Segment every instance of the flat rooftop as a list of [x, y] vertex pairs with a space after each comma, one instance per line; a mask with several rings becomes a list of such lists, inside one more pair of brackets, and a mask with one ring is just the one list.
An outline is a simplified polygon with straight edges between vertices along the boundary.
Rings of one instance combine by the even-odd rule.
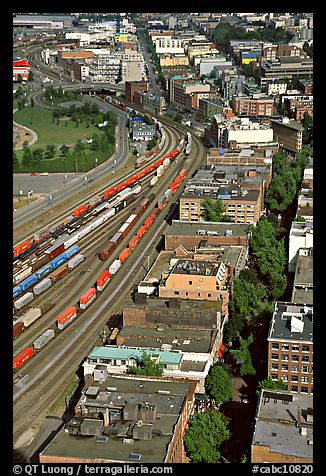
[[270, 326], [268, 338], [272, 339], [276, 339], [296, 341], [304, 341], [313, 342], [313, 306], [306, 306], [299, 304], [281, 302], [277, 301], [275, 310], [274, 311]]
[[309, 256], [304, 256], [299, 254], [297, 258], [297, 262], [296, 267], [294, 281], [294, 286], [299, 285], [313, 285], [313, 255]]
[[[187, 394], [194, 382], [185, 380], [173, 381], [158, 378], [140, 379], [133, 377], [118, 377], [110, 376], [104, 383], [95, 382], [99, 390], [96, 398], [88, 398], [84, 394], [78, 403], [80, 407], [100, 406], [114, 408], [122, 408], [129, 405], [129, 408], [138, 403], [146, 403], [156, 406], [156, 417], [152, 424], [152, 436], [150, 440], [132, 438], [132, 430], [136, 421], [125, 421], [120, 420], [114, 423], [118, 431], [112, 431], [112, 426], [103, 426], [102, 436], [108, 438], [100, 441], [94, 436], [71, 435], [63, 430], [59, 433], [40, 454], [46, 456], [87, 459], [108, 462], [136, 462], [130, 454], [137, 454], [141, 455], [139, 463], [164, 463], [167, 447], [170, 442]], [[132, 439], [132, 442], [124, 442], [125, 438]], [[116, 436], [119, 431], [120, 436]]]
[[[313, 425], [306, 420], [307, 413], [307, 409], [313, 409], [313, 397], [300, 394], [288, 394], [287, 392], [263, 391], [259, 401], [256, 418], [256, 422], [252, 442], [253, 445], [269, 446], [271, 451], [291, 456], [295, 456], [309, 458], [313, 458], [313, 446], [307, 443], [313, 439]], [[296, 425], [297, 421], [297, 409], [300, 408], [301, 424], [307, 428], [307, 435], [302, 435]], [[269, 399], [265, 395], [270, 395]], [[284, 400], [281, 399], [284, 394]]]
[[[223, 200], [234, 201], [257, 202], [259, 194], [260, 194], [259, 190], [246, 190], [242, 196], [241, 192], [236, 195], [231, 193], [232, 186], [228, 186], [227, 189], [220, 186], [212, 184], [209, 185], [213, 188], [211, 189], [204, 189], [208, 186], [205, 183], [200, 186], [196, 186], [193, 192], [190, 192], [188, 188], [181, 196], [182, 199], [192, 198], [205, 200], [207, 196], [208, 197], [215, 198], [220, 198]], [[221, 195], [222, 190], [224, 196]], [[236, 186], [234, 189], [236, 190]]]
[[[222, 301], [200, 301], [188, 299], [187, 300], [179, 299], [180, 308], [178, 309], [185, 311], [189, 310], [190, 311], [206, 311], [204, 310], [220, 312], [222, 308]], [[135, 304], [131, 298], [126, 299], [124, 307], [135, 307], [146, 308], [151, 309], [156, 309], [160, 308], [170, 310], [167, 306], [168, 299], [165, 298], [149, 297], [145, 304]]]
[[171, 346], [171, 350], [179, 350], [183, 352], [192, 352], [209, 353], [216, 336], [217, 330], [185, 329], [174, 329], [164, 325], [163, 330], [157, 330], [157, 327], [149, 328], [130, 326], [123, 326], [118, 335], [119, 343], [121, 338], [124, 338], [123, 344], [127, 346], [139, 346], [143, 347]]
[[[240, 236], [249, 237], [250, 225], [246, 224], [235, 223], [229, 222], [220, 222], [215, 223], [204, 221], [199, 223], [193, 222], [183, 222], [179, 220], [172, 220], [172, 226], [167, 229], [166, 236], [180, 236], [178, 235], [192, 236], [199, 235], [208, 236], [209, 232], [218, 233], [218, 236], [228, 235], [228, 230], [231, 230], [233, 232], [228, 236]], [[197, 232], [200, 230], [200, 233]]]

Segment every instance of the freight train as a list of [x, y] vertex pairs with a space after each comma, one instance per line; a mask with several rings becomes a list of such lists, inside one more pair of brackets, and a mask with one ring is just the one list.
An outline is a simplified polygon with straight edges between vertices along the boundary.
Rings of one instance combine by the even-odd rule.
[[[157, 203], [156, 206], [152, 212], [138, 229], [135, 234], [129, 241], [128, 245], [122, 250], [117, 259], [112, 262], [98, 277], [95, 284], [84, 292], [76, 305], [69, 306], [57, 316], [55, 329], [47, 329], [47, 336], [42, 335], [34, 341], [33, 347], [29, 346], [13, 358], [13, 369], [16, 370], [25, 364], [39, 350], [50, 340], [55, 336], [55, 333], [62, 331], [72, 322], [89, 306], [96, 300], [98, 293], [102, 292], [108, 284], [113, 276], [118, 273], [121, 268], [141, 239], [153, 224], [156, 218], [169, 199], [186, 177], [186, 170], [182, 169], [171, 184], [163, 196], [165, 200], [163, 206], [160, 206], [160, 199]], [[145, 198], [120, 228], [111, 242], [112, 246], [104, 248], [99, 254], [99, 259], [106, 260], [110, 257], [113, 251], [126, 235], [154, 198], [154, 194]], [[14, 338], [24, 330], [24, 325], [26, 314], [15, 323]], [[43, 314], [35, 311], [31, 315], [39, 317], [31, 318], [27, 321], [28, 326]], [[170, 193], [167, 193], [169, 189]]]

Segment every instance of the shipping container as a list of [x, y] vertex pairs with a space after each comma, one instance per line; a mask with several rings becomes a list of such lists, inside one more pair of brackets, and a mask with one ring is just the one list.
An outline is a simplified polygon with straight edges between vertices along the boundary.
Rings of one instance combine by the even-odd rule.
[[121, 263], [122, 264], [128, 257], [130, 253], [130, 249], [128, 248], [126, 248], [122, 250], [118, 257], [118, 258]]
[[64, 252], [65, 257], [68, 259], [74, 255], [79, 252], [79, 246], [77, 245], [75, 245], [71, 247]]
[[126, 203], [125, 199], [122, 199], [121, 201], [117, 203], [114, 207], [115, 211], [115, 213], [119, 213], [118, 212], [125, 208]]
[[20, 271], [13, 275], [13, 284], [18, 284], [32, 274], [32, 266], [28, 266], [28, 267], [21, 271]]
[[89, 288], [80, 298], [79, 302], [80, 308], [84, 310], [85, 309], [96, 299], [96, 289], [94, 288]]
[[75, 218], [76, 218], [80, 216], [85, 212], [86, 212], [88, 207], [87, 204], [84, 204], [76, 208], [73, 212], [74, 219]]
[[13, 254], [15, 258], [25, 251], [31, 247], [31, 242], [28, 240], [25, 241], [17, 245], [13, 248]]
[[48, 256], [44, 255], [36, 259], [32, 266], [32, 272], [34, 273], [38, 270], [43, 266], [47, 264], [49, 260]]
[[13, 299], [14, 299], [19, 296], [22, 292], [21, 288], [19, 287], [21, 286], [17, 286], [13, 288]]
[[[48, 256], [50, 261], [54, 259], [58, 256], [63, 253], [65, 249], [64, 244], [64, 242], [62, 242], [54, 245], [49, 248], [50, 249], [45, 250], [44, 254]], [[67, 235], [67, 240], [69, 236], [70, 235]]]
[[93, 230], [99, 226], [104, 222], [104, 218], [101, 214], [100, 216], [92, 220], [91, 220], [90, 224], [91, 226], [91, 230]]
[[121, 183], [115, 187], [115, 190], [117, 193], [122, 191], [123, 190], [127, 187], [127, 183], [125, 182], [123, 182]]
[[[64, 267], [61, 267], [52, 273], [51, 274], [49, 277], [53, 285], [55, 283], [62, 278], [67, 274], [69, 270], [67, 266], [62, 266]], [[68, 264], [69, 266], [69, 261]], [[74, 259], [73, 257], [72, 259]]]
[[34, 349], [32, 347], [28, 347], [22, 351], [16, 356], [13, 359], [13, 369], [15, 370], [19, 368], [27, 362], [35, 353]]
[[133, 225], [137, 219], [137, 215], [134, 213], [132, 214], [131, 214], [129, 218], [126, 220], [126, 224], [127, 223], [131, 224], [132, 227]]
[[60, 330], [62, 330], [63, 329], [77, 317], [76, 307], [74, 306], [69, 306], [66, 310], [61, 313], [57, 318], [57, 325]]
[[83, 254], [78, 254], [69, 260], [67, 265], [68, 267], [68, 269], [73, 269], [79, 265], [80, 263], [84, 261], [84, 259], [85, 259]]
[[109, 241], [112, 243], [115, 243], [116, 245], [120, 242], [122, 238], [122, 234], [118, 232], [114, 234]]
[[52, 285], [52, 282], [50, 278], [46, 278], [33, 287], [33, 293], [37, 296], [44, 292], [47, 289]]
[[33, 293], [29, 292], [28, 292], [14, 302], [14, 305], [15, 309], [19, 310], [21, 309], [34, 299], [34, 297]]
[[139, 239], [137, 236], [135, 236], [129, 241], [128, 246], [131, 251], [138, 243]]
[[64, 253], [59, 256], [58, 256], [51, 261], [50, 262], [49, 264], [51, 265], [52, 269], [56, 269], [62, 264], [66, 261], [67, 261], [67, 259]]
[[26, 328], [28, 327], [40, 317], [41, 317], [41, 309], [39, 308], [32, 308], [26, 312], [20, 319], [20, 320], [24, 325], [25, 329]]
[[154, 219], [151, 215], [145, 220], [144, 225], [147, 228], [145, 229], [149, 229], [149, 228], [152, 224], [154, 221]]
[[79, 240], [91, 232], [91, 226], [92, 225], [88, 224], [79, 229], [77, 233], [78, 237]]
[[98, 291], [102, 291], [109, 282], [110, 280], [110, 276], [111, 276], [108, 270], [104, 270], [98, 278], [96, 284], [96, 286]]
[[158, 176], [153, 176], [155, 177], [152, 177], [149, 183], [150, 186], [154, 186], [158, 181]]
[[142, 226], [137, 230], [136, 234], [138, 238], [139, 238], [143, 237], [147, 230], [147, 229], [144, 225]]
[[55, 307], [55, 303], [53, 302], [47, 302], [45, 303], [40, 306], [41, 310], [42, 316], [45, 314], [54, 307]]
[[24, 329], [24, 324], [22, 322], [18, 321], [13, 326], [13, 339], [15, 339]]
[[113, 262], [110, 266], [109, 269], [110, 274], [112, 275], [116, 274], [119, 269], [120, 269], [121, 265], [120, 259], [119, 261], [118, 259], [114, 261]]
[[22, 291], [24, 291], [28, 289], [35, 284], [38, 280], [38, 278], [33, 274], [20, 283], [20, 287]]
[[116, 247], [116, 243], [113, 243], [109, 242], [99, 253], [99, 259], [105, 261], [103, 260], [107, 260], [110, 255], [111, 255], [113, 251]]
[[78, 234], [77, 232], [73, 232], [70, 236], [64, 243], [64, 248], [67, 249], [78, 241]]
[[38, 279], [42, 279], [45, 276], [50, 272], [52, 271], [52, 267], [49, 262], [48, 264], [47, 264], [37, 271], [36, 272], [35, 274]]
[[40, 336], [34, 341], [33, 346], [35, 350], [39, 350], [45, 346], [48, 342], [54, 338], [55, 334], [54, 330], [52, 329], [48, 329]]
[[179, 174], [182, 180], [184, 180], [184, 179], [186, 176], [186, 171], [187, 170], [183, 169], [179, 172], [181, 173]]
[[164, 167], [165, 166], [161, 165], [157, 168], [157, 177], [161, 178], [160, 177], [164, 174]]
[[104, 199], [108, 198], [114, 195], [115, 195], [116, 191], [115, 193], [115, 188], [113, 187], [112, 187], [108, 188], [108, 189], [104, 191], [103, 195]]

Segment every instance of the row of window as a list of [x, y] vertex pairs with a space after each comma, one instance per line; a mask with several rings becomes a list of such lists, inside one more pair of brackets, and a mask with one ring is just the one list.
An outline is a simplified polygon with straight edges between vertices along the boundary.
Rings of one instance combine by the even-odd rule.
[[[178, 296], [179, 294], [180, 296], [180, 292], [178, 291], [174, 291], [174, 294]], [[212, 297], [211, 293], [207, 293], [207, 297]], [[201, 293], [199, 292], [197, 293], [198, 297], [201, 297]], [[186, 290], [185, 295], [188, 296], [188, 292]], [[206, 296], [206, 293], [205, 294]]]
[[[287, 344], [281, 344], [273, 342], [271, 346], [273, 350], [277, 350], [281, 349], [282, 350], [286, 350], [299, 351], [300, 349], [300, 345], [296, 344], [291, 344], [293, 345]], [[308, 345], [302, 345], [301, 347], [301, 351], [304, 352], [310, 352], [310, 346]]]
[[[281, 360], [284, 361], [299, 362], [299, 355], [291, 355], [291, 357], [290, 359], [288, 354], [281, 354], [272, 353], [271, 356], [271, 360], [279, 360], [280, 355], [281, 355]], [[310, 356], [308, 355], [301, 355], [301, 362], [309, 362], [310, 360]]]
[[[288, 371], [289, 369], [289, 368], [288, 364], [281, 364], [280, 368], [278, 364], [276, 364], [272, 363], [271, 368], [273, 370], [279, 370], [279, 369]], [[302, 366], [301, 368], [301, 372], [309, 372], [309, 367], [307, 366]], [[291, 367], [291, 371], [293, 371], [297, 372], [299, 367], [298, 365], [292, 365]], [[312, 366], [310, 371], [311, 373], [313, 372], [313, 368]]]
[[[279, 378], [285, 382], [287, 382], [289, 378], [293, 381], [298, 382], [299, 380], [299, 376], [297, 375], [292, 375], [288, 376], [288, 374], [281, 374], [281, 376], [278, 376], [278, 374], [271, 374], [279, 377], [276, 379], [280, 379]], [[307, 375], [301, 375], [300, 377], [300, 381], [303, 383], [309, 383], [310, 380], [313, 381], [313, 376]], [[275, 370], [274, 368], [273, 370]], [[282, 370], [284, 370], [283, 368]]]

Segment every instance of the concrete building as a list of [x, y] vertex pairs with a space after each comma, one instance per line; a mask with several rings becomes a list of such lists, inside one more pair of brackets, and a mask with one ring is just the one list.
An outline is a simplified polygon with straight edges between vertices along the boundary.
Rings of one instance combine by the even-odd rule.
[[155, 48], [156, 54], [162, 54], [166, 53], [175, 54], [184, 54], [185, 52], [184, 48], [182, 44], [182, 40], [179, 38], [173, 38], [175, 37], [167, 38], [161, 38], [161, 37], [154, 40], [153, 41]]
[[311, 117], [313, 117], [313, 95], [308, 95], [306, 96], [291, 98], [292, 97], [284, 98], [284, 110], [287, 111], [288, 115], [293, 118], [298, 122], [302, 122], [305, 112]]
[[210, 84], [203, 84], [190, 79], [188, 81], [186, 78], [179, 76], [174, 76], [170, 78], [170, 101], [174, 106], [178, 107], [183, 110], [185, 109], [190, 110], [193, 106], [198, 108], [199, 104], [199, 95], [196, 96], [197, 101], [192, 101], [191, 96], [197, 93], [202, 94], [208, 98], [211, 88]]
[[260, 165], [272, 165], [272, 157], [275, 152], [278, 151], [278, 147], [253, 147], [251, 148], [226, 150], [218, 148], [210, 148], [208, 155], [206, 157], [206, 163], [208, 166], [217, 165], [227, 165], [242, 166], [251, 165], [255, 166]]
[[297, 260], [298, 252], [300, 248], [308, 250], [313, 248], [313, 222], [292, 222], [289, 238], [289, 247], [288, 270], [290, 272], [295, 272]]
[[300, 58], [302, 59], [307, 58], [307, 54], [305, 53], [303, 49], [295, 45], [283, 44], [277, 45], [271, 45], [263, 47], [261, 53], [261, 59], [265, 61], [275, 60], [275, 59], [283, 57], [290, 58]]
[[273, 130], [270, 125], [256, 121], [252, 121], [248, 118], [234, 118], [228, 121], [220, 122], [213, 117], [212, 119], [210, 136], [214, 145], [220, 148], [243, 148], [243, 146], [249, 147], [250, 145], [259, 144], [273, 143], [275, 139], [273, 135]]
[[13, 81], [17, 81], [19, 75], [20, 77], [21, 75], [22, 80], [27, 81], [30, 73], [31, 67], [27, 60], [25, 59], [18, 59], [13, 61]]
[[142, 59], [136, 60], [123, 59], [121, 63], [121, 74], [122, 82], [129, 81], [129, 82], [136, 81], [140, 81], [145, 80], [146, 76], [145, 68], [145, 64], [143, 58]]
[[260, 82], [261, 87], [264, 88], [267, 82], [273, 80], [278, 80], [291, 79], [295, 77], [301, 77], [309, 79], [313, 79], [313, 59], [309, 58], [299, 58], [281, 57], [274, 60], [261, 61], [259, 68]]
[[103, 380], [105, 369], [100, 364], [93, 377], [87, 381], [76, 407], [76, 414], [39, 455], [39, 463], [136, 463], [181, 463], [185, 461], [185, 453], [183, 438], [190, 417], [194, 412], [194, 405], [196, 381], [177, 379], [172, 381], [157, 377], [109, 376]]
[[14, 14], [13, 19], [13, 27], [20, 29], [46, 30], [60, 30], [72, 28], [73, 22], [76, 18], [76, 17], [69, 15], [26, 15]]
[[287, 392], [263, 389], [261, 393], [258, 404], [255, 419], [255, 425], [251, 447], [251, 463], [313, 463], [313, 396], [292, 394]]
[[296, 304], [276, 301], [275, 307], [271, 321], [268, 336], [268, 377], [275, 381], [282, 380], [286, 386], [288, 391], [292, 393], [298, 393], [313, 394], [313, 305], [309, 306], [302, 304]]
[[189, 65], [189, 60], [187, 55], [183, 54], [170, 54], [164, 53], [166, 54], [160, 54], [159, 56], [159, 60], [161, 69], [167, 69], [181, 67], [188, 67]]
[[201, 120], [210, 120], [214, 115], [219, 114], [223, 116], [227, 120], [231, 119], [234, 115], [232, 110], [229, 106], [225, 106], [224, 102], [220, 99], [203, 98], [199, 99], [198, 114]]
[[133, 123], [132, 126], [132, 140], [141, 141], [150, 141], [157, 133], [155, 126], [148, 125], [144, 123], [138, 124], [140, 123]]
[[238, 75], [237, 73], [233, 73], [229, 70], [226, 70], [221, 74], [220, 78], [222, 81], [222, 96], [225, 101], [232, 101], [233, 97], [243, 93], [245, 86], [245, 81], [246, 79], [244, 75]]
[[298, 304], [313, 305], [313, 249], [307, 250], [301, 249], [298, 253], [297, 262], [295, 272], [292, 294], [291, 300], [294, 304]]
[[279, 120], [275, 119], [271, 119], [271, 124], [273, 135], [274, 140], [278, 142], [282, 148], [295, 153], [302, 149], [302, 134], [304, 129], [302, 125], [295, 120], [284, 117]]
[[268, 95], [277, 95], [286, 94], [287, 90], [287, 83], [284, 81], [277, 80], [273, 81], [270, 81], [266, 83], [266, 91]]

